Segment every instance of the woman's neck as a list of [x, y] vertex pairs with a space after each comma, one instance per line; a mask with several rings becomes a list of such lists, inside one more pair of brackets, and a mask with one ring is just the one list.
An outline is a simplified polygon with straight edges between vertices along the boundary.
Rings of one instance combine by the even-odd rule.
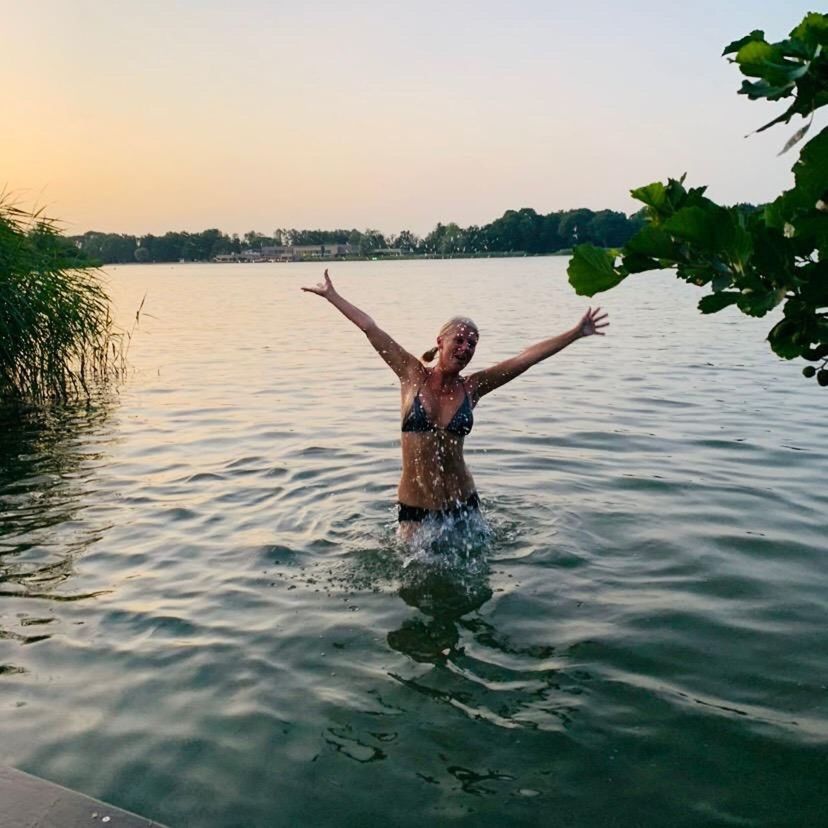
[[458, 372], [447, 371], [438, 366], [431, 371], [430, 382], [432, 389], [442, 393], [447, 393], [453, 390], [458, 382], [459, 376]]

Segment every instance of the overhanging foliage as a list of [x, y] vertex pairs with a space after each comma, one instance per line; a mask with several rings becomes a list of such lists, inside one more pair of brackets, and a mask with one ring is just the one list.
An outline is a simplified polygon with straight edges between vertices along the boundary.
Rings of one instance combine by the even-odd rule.
[[[612, 288], [632, 274], [657, 269], [675, 269], [677, 277], [699, 286], [709, 286], [712, 292], [700, 299], [699, 310], [710, 314], [732, 305], [751, 316], [762, 316], [783, 303], [783, 318], [771, 328], [767, 338], [774, 352], [785, 359], [802, 358], [822, 365], [807, 365], [802, 373], [828, 387], [828, 146], [828, 127], [806, 143], [793, 169], [795, 184], [763, 209], [751, 212], [735, 207], [722, 207], [705, 196], [705, 187], [686, 189], [684, 179], [656, 182], [632, 191], [633, 197], [645, 204], [646, 225], [619, 250], [606, 250], [587, 245], [577, 246], [568, 267], [569, 279], [578, 294], [590, 296]], [[780, 43], [768, 43], [758, 30], [724, 48], [747, 77], [739, 91], [754, 100], [794, 98], [788, 109], [759, 129], [790, 121], [795, 114], [810, 119], [782, 148], [784, 153], [804, 137], [817, 109], [828, 104], [828, 15], [811, 13]]]

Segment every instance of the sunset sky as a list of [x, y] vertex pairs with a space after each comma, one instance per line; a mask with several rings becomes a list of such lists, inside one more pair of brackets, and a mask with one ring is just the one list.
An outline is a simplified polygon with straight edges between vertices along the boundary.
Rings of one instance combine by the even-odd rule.
[[766, 200], [790, 184], [795, 153], [775, 156], [799, 121], [746, 139], [744, 135], [772, 118], [783, 107], [736, 96], [742, 75], [720, 55], [725, 44], [759, 27], [773, 40], [783, 38], [815, 4], [795, 0], [671, 3], [640, 0], [617, 5], [593, 0], [487, 2], [266, 2], [262, 0], [144, 0], [140, 3], [93, 0], [0, 0], [3, 129], [0, 133], [0, 183], [27, 205], [45, 206], [72, 234], [91, 229], [138, 234], [217, 227], [227, 232], [270, 231], [277, 227], [351, 227], [426, 233], [437, 222], [486, 223], [510, 208], [532, 207], [541, 212], [584, 207], [635, 210], [629, 188], [686, 172], [692, 185], [707, 183], [712, 197], [725, 202]]

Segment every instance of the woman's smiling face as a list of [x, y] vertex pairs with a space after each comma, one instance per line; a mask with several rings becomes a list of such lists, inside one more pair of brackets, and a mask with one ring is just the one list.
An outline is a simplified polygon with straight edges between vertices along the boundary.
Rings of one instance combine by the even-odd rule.
[[439, 365], [444, 371], [459, 372], [472, 360], [478, 342], [479, 336], [477, 329], [464, 323], [460, 323], [436, 339], [439, 351]]

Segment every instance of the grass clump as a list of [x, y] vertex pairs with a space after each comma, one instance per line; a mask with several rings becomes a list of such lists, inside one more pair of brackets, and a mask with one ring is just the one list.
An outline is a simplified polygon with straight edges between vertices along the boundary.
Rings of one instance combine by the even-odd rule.
[[0, 402], [27, 399], [38, 401], [65, 401], [80, 396], [90, 397], [90, 383], [107, 379], [123, 371], [121, 339], [113, 331], [109, 299], [103, 287], [97, 267], [82, 256], [76, 246], [62, 235], [53, 219], [20, 208], [0, 194]]

